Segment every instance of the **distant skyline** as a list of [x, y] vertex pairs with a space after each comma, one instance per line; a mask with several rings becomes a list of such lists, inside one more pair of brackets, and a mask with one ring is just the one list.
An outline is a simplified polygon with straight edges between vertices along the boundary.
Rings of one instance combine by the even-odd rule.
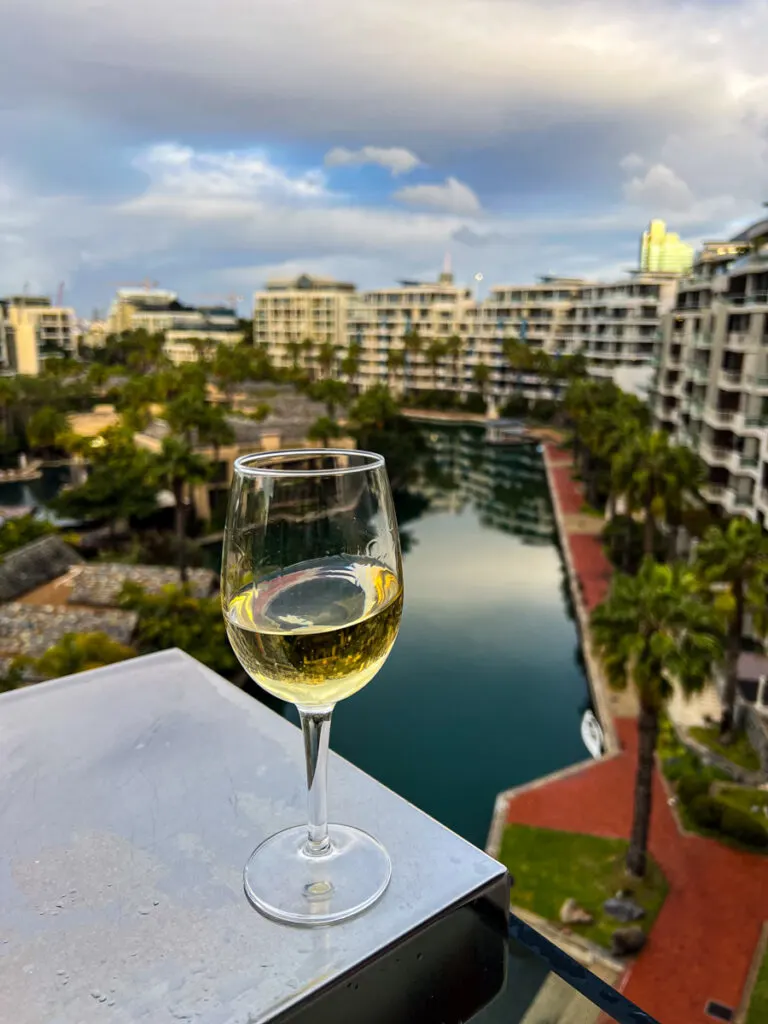
[[233, 293], [249, 298], [269, 277], [304, 271], [352, 280], [362, 288], [436, 275], [449, 249], [457, 279], [468, 282], [480, 270], [485, 284], [526, 281], [542, 274], [613, 276], [637, 264], [640, 233], [657, 216], [695, 247], [704, 238], [728, 236], [759, 215], [768, 191], [768, 73], [763, 69], [768, 7], [764, 0], [650, 0], [643, 8], [628, 0], [376, 0], [325, 0], [324, 4], [278, 0], [205, 0], [192, 6], [178, 1], [4, 0], [0, 58], [0, 292], [65, 290], [65, 300], [84, 314], [105, 308], [117, 285], [153, 279], [190, 301], [211, 302]]

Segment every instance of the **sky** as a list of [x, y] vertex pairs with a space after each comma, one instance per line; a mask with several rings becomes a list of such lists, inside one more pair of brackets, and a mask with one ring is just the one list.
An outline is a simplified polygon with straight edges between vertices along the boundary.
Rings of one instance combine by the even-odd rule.
[[194, 303], [239, 296], [243, 313], [268, 277], [306, 272], [333, 276], [365, 287], [386, 286], [401, 278], [434, 278], [449, 251], [457, 279], [468, 282], [480, 272], [486, 285], [531, 281], [543, 274], [613, 277], [636, 265], [639, 234], [654, 215], [692, 242], [729, 235], [759, 216], [768, 192], [768, 0], [354, 0], [119, 0], [2, 0], [0, 43], [0, 295], [23, 289], [53, 294], [63, 285], [65, 301], [85, 316], [106, 308], [117, 286], [153, 280]]

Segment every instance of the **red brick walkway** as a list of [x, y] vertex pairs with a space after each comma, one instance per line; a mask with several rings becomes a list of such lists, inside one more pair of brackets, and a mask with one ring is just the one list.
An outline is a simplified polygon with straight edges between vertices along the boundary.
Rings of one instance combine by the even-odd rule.
[[[598, 536], [570, 531], [564, 541], [569, 546], [575, 570], [581, 582], [583, 596], [587, 609], [591, 611], [606, 596], [612, 569], [604, 553]], [[547, 451], [553, 483], [563, 515], [577, 515], [581, 510], [584, 500], [582, 484], [572, 478], [573, 467], [570, 454], [549, 443]]]

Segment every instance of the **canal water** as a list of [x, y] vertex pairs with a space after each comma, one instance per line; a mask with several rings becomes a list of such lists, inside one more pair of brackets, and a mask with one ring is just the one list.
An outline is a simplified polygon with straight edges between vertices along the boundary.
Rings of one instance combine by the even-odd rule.
[[63, 485], [71, 481], [71, 471], [69, 465], [61, 466], [47, 466], [42, 468], [40, 477], [30, 481], [13, 481], [0, 483], [0, 507], [6, 507], [33, 506], [43, 508], [57, 495]]
[[[405, 522], [405, 602], [401, 631], [388, 662], [368, 687], [336, 707], [331, 735], [331, 748], [472, 842], [484, 847], [497, 792], [589, 757], [580, 737], [580, 719], [589, 704], [588, 688], [580, 662], [576, 627], [569, 615], [563, 565], [557, 543], [542, 459], [533, 447], [505, 448], [486, 445], [482, 430], [475, 428], [442, 428], [430, 435], [439, 471], [412, 490], [404, 503], [406, 516], [422, 513]], [[329, 795], [333, 817], [333, 777]], [[296, 721], [294, 709], [285, 712]]]

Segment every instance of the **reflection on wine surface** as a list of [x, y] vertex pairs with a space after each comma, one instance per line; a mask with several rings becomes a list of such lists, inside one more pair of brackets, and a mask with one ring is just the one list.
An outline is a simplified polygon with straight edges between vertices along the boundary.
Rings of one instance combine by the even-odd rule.
[[255, 681], [272, 694], [303, 707], [326, 707], [358, 691], [372, 679], [388, 656], [397, 635], [403, 606], [403, 591], [396, 574], [375, 560], [362, 556], [340, 555], [296, 564], [244, 588], [231, 598], [225, 612], [226, 630], [239, 661]]

